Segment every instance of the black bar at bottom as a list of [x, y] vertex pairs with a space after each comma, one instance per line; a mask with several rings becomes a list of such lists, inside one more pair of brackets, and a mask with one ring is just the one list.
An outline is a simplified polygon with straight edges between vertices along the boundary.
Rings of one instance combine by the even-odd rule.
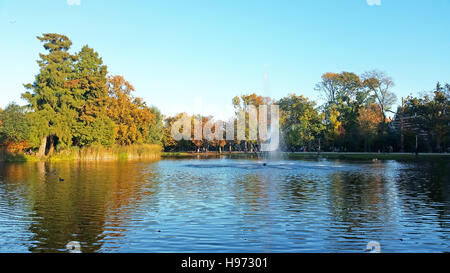
[[271, 253], [207, 254], [191, 253], [165, 254], [159, 253], [155, 254], [0, 254], [0, 261], [3, 267], [9, 264], [16, 270], [20, 270], [25, 266], [36, 270], [42, 267], [47, 268], [53, 265], [63, 271], [88, 272], [86, 271], [113, 269], [119, 272], [133, 272], [138, 268], [140, 272], [254, 272], [313, 272], [319, 270], [334, 270], [360, 271], [364, 272], [376, 270], [382, 272], [396, 268], [403, 270], [414, 269], [427, 264], [444, 264], [450, 258], [450, 254], [336, 254], [277, 254]]

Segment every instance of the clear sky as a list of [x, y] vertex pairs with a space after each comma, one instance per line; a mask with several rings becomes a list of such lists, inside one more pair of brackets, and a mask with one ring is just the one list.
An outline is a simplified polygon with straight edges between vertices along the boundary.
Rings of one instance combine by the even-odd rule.
[[437, 81], [450, 82], [450, 0], [310, 0], [306, 1], [218, 0], [147, 1], [117, 0], [0, 0], [0, 108], [12, 101], [24, 104], [19, 95], [24, 91], [22, 84], [32, 82], [38, 70], [36, 61], [43, 47], [35, 37], [43, 33], [59, 33], [67, 35], [73, 42], [72, 52], [78, 51], [85, 43], [99, 52], [110, 73], [122, 75], [136, 87], [135, 95], [142, 97], [150, 104], [159, 107], [165, 115], [184, 111], [225, 116], [230, 111], [224, 106], [231, 106], [231, 99], [236, 95], [253, 92], [278, 99], [290, 93], [302, 94], [315, 99], [319, 98], [314, 87], [324, 72], [352, 71], [359, 74], [367, 70], [379, 69], [391, 76], [396, 84], [394, 91], [400, 97], [432, 89]]

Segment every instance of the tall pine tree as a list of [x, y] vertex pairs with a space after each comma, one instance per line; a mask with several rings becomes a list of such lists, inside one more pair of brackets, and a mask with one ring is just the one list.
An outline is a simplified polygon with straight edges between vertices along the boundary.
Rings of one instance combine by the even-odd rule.
[[95, 51], [85, 45], [77, 55], [78, 60], [75, 65], [75, 73], [74, 78], [71, 82], [71, 88], [73, 88], [75, 94], [80, 94], [82, 103], [80, 104], [78, 121], [77, 126], [74, 131], [74, 144], [81, 146], [95, 144], [107, 145], [108, 146], [114, 143], [114, 137], [115, 123], [106, 115], [106, 108], [108, 101], [107, 76], [107, 69], [102, 60]]
[[34, 83], [24, 85], [29, 91], [23, 94], [22, 97], [27, 100], [32, 111], [31, 118], [35, 127], [33, 139], [40, 142], [38, 156], [43, 157], [45, 154], [46, 146], [49, 146], [49, 153], [51, 153], [58, 142], [63, 147], [71, 146], [72, 139], [72, 130], [73, 126], [76, 121], [77, 113], [76, 109], [80, 106], [80, 102], [75, 99], [81, 94], [75, 94], [69, 87], [69, 80], [73, 78], [73, 63], [77, 58], [68, 52], [72, 43], [68, 37], [58, 34], [44, 34], [40, 37], [36, 37], [44, 43], [44, 47], [48, 52], [48, 54], [40, 54], [40, 60], [37, 60], [41, 71], [36, 75]]

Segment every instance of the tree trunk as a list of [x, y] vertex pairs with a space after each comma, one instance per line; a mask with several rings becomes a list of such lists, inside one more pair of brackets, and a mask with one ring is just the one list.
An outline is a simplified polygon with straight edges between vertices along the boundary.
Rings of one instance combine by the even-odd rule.
[[49, 149], [47, 155], [52, 156], [54, 154], [55, 140], [55, 136], [50, 136], [49, 139]]
[[43, 158], [45, 156], [45, 152], [47, 143], [47, 136], [46, 136], [42, 138], [38, 153], [38, 157], [41, 158]]
[[384, 154], [385, 148], [385, 127], [386, 117], [383, 111], [383, 119], [381, 131], [381, 137], [382, 151]]

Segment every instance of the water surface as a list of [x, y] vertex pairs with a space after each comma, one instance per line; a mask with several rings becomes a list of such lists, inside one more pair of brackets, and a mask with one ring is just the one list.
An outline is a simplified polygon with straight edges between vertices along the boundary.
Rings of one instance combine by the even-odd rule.
[[0, 164], [0, 252], [65, 252], [68, 241], [79, 241], [83, 252], [362, 252], [369, 240], [380, 241], [383, 252], [448, 252], [450, 248], [450, 164], [446, 162], [406, 162], [388, 161], [368, 162], [320, 160], [307, 161], [293, 160], [264, 161], [225, 158], [221, 159], [162, 160], [153, 162], [47, 163]]

